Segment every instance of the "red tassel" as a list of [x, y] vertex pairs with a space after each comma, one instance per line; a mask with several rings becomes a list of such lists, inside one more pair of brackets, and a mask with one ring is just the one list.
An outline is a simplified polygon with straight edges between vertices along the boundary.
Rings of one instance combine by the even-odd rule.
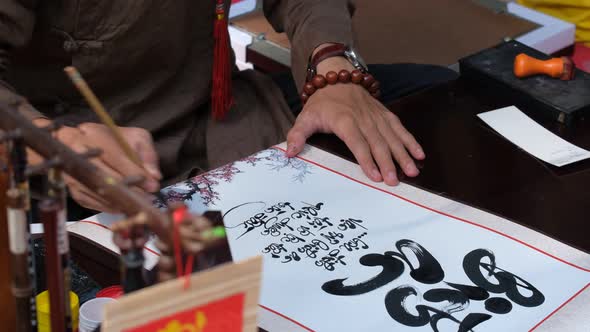
[[212, 115], [214, 119], [219, 121], [224, 119], [233, 103], [233, 97], [231, 91], [231, 68], [230, 64], [228, 22], [223, 0], [217, 0], [214, 30], [214, 37], [215, 41], [214, 50], [214, 62], [212, 82]]

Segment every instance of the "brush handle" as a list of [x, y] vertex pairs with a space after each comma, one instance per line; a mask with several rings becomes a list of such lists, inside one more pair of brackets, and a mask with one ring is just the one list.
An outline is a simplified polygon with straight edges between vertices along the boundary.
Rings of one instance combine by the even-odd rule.
[[127, 215], [132, 216], [142, 212], [146, 214], [149, 228], [165, 243], [172, 244], [170, 229], [171, 221], [170, 217], [146, 201], [144, 196], [136, 192], [121, 182], [105, 174], [83, 156], [79, 155], [59, 141], [53, 138], [51, 134], [37, 127], [19, 112], [14, 105], [0, 103], [0, 127], [6, 131], [13, 130], [19, 128], [27, 145], [47, 160], [58, 158], [61, 162], [60, 166], [66, 174], [74, 178], [98, 194], [115, 208]]
[[103, 106], [76, 68], [70, 66], [65, 68], [64, 70], [78, 90], [84, 97], [92, 109], [96, 114], [104, 125], [108, 127], [111, 133], [129, 159], [133, 161], [137, 165], [143, 168], [143, 165], [141, 159], [129, 145], [120, 132], [116, 124], [108, 114]]
[[42, 220], [44, 228], [44, 240], [46, 248], [45, 265], [47, 285], [49, 293], [51, 331], [66, 331], [66, 308], [63, 267], [59, 247], [58, 230], [60, 206], [58, 202], [54, 199], [44, 199], [39, 203], [40, 219]]
[[33, 285], [29, 271], [29, 239], [27, 213], [25, 208], [27, 199], [19, 189], [13, 188], [7, 191], [6, 195], [8, 203], [7, 206], [7, 213], [9, 236], [9, 243], [11, 258], [12, 293], [16, 301], [16, 331], [21, 332], [33, 332], [32, 325], [31, 296], [33, 298]]

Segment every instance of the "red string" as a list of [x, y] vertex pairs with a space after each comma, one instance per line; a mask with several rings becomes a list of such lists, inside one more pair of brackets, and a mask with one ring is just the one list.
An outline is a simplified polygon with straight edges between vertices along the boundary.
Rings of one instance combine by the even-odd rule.
[[229, 42], [228, 21], [223, 0], [217, 0], [215, 13], [214, 36], [214, 56], [212, 80], [212, 90], [211, 94], [212, 104], [212, 115], [215, 120], [223, 120], [226, 116], [233, 103], [233, 98], [231, 88], [231, 70], [230, 61]]
[[182, 277], [184, 280], [184, 284], [183, 286], [186, 291], [190, 285], [190, 276], [192, 273], [194, 257], [193, 255], [188, 255], [184, 271], [183, 273], [182, 268], [182, 264], [183, 266], [182, 258], [181, 239], [180, 241], [179, 227], [182, 222], [187, 218], [188, 214], [188, 208], [184, 205], [174, 210], [172, 215], [174, 224], [174, 235], [173, 239], [175, 259], [177, 272], [177, 277]]

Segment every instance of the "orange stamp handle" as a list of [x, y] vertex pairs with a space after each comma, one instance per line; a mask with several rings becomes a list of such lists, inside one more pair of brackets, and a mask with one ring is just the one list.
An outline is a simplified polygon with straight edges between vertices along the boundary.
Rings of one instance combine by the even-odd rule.
[[515, 56], [514, 67], [514, 73], [516, 77], [523, 78], [535, 75], [543, 74], [554, 78], [558, 78], [562, 80], [569, 80], [573, 79], [575, 70], [572, 60], [567, 57], [554, 58], [547, 60], [540, 60], [529, 56], [523, 53], [522, 53]]

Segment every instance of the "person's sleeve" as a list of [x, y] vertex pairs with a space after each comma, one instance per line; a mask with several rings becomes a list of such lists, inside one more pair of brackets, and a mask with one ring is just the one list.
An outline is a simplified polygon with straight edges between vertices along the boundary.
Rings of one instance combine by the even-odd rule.
[[2, 0], [0, 3], [0, 102], [13, 105], [18, 105], [18, 109], [31, 120], [44, 116], [36, 110], [21, 96], [6, 81], [6, 74], [10, 64], [10, 52], [15, 49], [24, 46], [30, 41], [35, 23], [35, 12], [36, 0]]
[[305, 80], [305, 74], [309, 57], [316, 47], [324, 43], [340, 43], [350, 45], [353, 39], [352, 26], [352, 14], [354, 10], [354, 1], [350, 0], [263, 0], [263, 10], [267, 18], [277, 32], [286, 32], [291, 44], [291, 66], [295, 82], [300, 90]]

